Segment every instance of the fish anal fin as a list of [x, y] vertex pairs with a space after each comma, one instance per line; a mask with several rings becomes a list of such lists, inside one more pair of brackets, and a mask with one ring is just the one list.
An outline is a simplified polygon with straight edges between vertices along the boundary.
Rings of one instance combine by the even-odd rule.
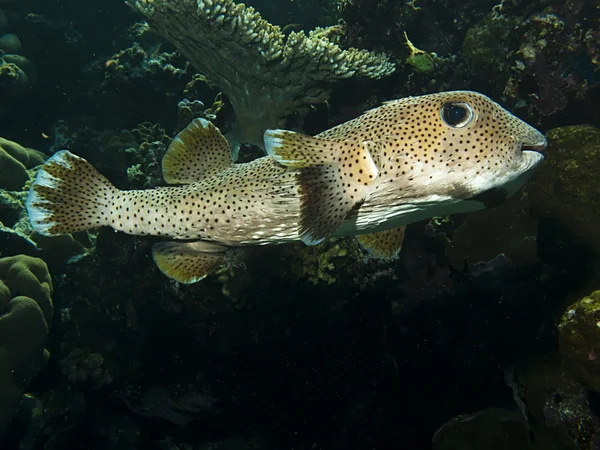
[[216, 269], [223, 261], [227, 248], [223, 246], [206, 242], [196, 241], [198, 242], [162, 242], [153, 245], [152, 252], [153, 258], [158, 268], [164, 275], [181, 283], [188, 284], [194, 283], [203, 279], [210, 273]]
[[402, 246], [405, 234], [406, 226], [399, 227], [379, 232], [355, 236], [363, 248], [369, 252], [373, 256], [380, 259], [392, 259], [398, 255]]
[[170, 184], [190, 184], [211, 176], [227, 168], [233, 164], [228, 142], [218, 129], [210, 122], [202, 118], [196, 118], [174, 138], [162, 160], [162, 171], [164, 180]]

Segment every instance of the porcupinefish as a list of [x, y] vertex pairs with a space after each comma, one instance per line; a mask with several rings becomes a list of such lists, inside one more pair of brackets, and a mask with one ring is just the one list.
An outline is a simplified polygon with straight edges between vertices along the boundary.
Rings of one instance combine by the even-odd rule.
[[143, 190], [119, 190], [85, 160], [65, 150], [57, 152], [42, 166], [30, 188], [27, 204], [31, 224], [38, 233], [49, 236], [65, 234], [103, 226], [130, 234], [159, 236], [171, 240], [154, 244], [153, 257], [160, 270], [167, 276], [184, 283], [199, 281], [221, 264], [227, 249], [238, 246], [276, 244], [300, 240], [311, 246], [329, 237], [355, 236], [376, 257], [389, 258], [397, 254], [401, 246], [406, 224], [439, 215], [472, 211], [499, 204], [523, 185], [544, 157], [538, 151], [547, 145], [542, 134], [482, 94], [468, 91], [453, 91], [390, 101], [354, 119], [312, 137], [288, 130], [266, 130], [263, 142], [268, 155], [246, 163], [233, 164], [228, 143], [216, 127], [204, 119], [196, 119], [175, 137], [162, 160], [164, 182], [174, 186]]

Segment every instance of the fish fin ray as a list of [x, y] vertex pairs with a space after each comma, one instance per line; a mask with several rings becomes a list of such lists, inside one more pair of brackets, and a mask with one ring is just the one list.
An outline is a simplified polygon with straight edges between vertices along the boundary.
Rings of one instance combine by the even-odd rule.
[[118, 190], [86, 160], [75, 155], [65, 149], [56, 153], [44, 163], [38, 172], [34, 181], [30, 187], [26, 203], [30, 221], [34, 230], [43, 236], [54, 236], [72, 233], [106, 225], [110, 225], [109, 221], [114, 195]]
[[270, 129], [265, 132], [264, 137], [265, 151], [279, 163], [284, 166], [293, 169], [298, 169], [315, 165], [336, 163], [338, 160], [338, 151], [340, 144], [336, 142], [318, 138], [287, 130], [277, 129]]
[[178, 133], [171, 143], [162, 160], [162, 171], [165, 182], [172, 184], [190, 184], [219, 173], [233, 164], [229, 144], [218, 128], [209, 121], [202, 118], [196, 118], [184, 129]]
[[402, 226], [396, 228], [374, 233], [359, 235], [356, 238], [363, 248], [369, 252], [373, 256], [380, 259], [392, 259], [398, 255], [402, 247], [405, 235], [406, 226]]
[[224, 258], [227, 247], [220, 245], [199, 241], [194, 242], [164, 242], [153, 244], [152, 251], [153, 258], [158, 268], [164, 275], [181, 283], [185, 284], [189, 284], [197, 282], [203, 279], [210, 273], [220, 266]]

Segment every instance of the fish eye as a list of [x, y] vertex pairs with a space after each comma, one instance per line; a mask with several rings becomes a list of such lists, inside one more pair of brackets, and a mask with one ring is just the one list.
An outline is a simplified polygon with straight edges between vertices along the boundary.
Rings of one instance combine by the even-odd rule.
[[470, 124], [474, 116], [472, 108], [466, 103], [447, 103], [443, 105], [440, 110], [440, 114], [443, 121], [449, 126], [455, 128], [462, 128]]

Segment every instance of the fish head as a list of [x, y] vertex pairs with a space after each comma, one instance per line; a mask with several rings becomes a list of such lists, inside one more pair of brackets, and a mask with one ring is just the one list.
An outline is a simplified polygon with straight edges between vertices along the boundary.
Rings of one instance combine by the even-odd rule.
[[424, 197], [438, 196], [461, 202], [479, 202], [481, 206], [465, 208], [469, 210], [497, 206], [521, 187], [544, 159], [540, 151], [548, 144], [544, 135], [484, 95], [469, 91], [452, 91], [412, 98], [411, 104], [400, 116], [400, 133], [395, 133], [402, 140], [403, 166], [400, 178], [408, 180], [409, 190]]

